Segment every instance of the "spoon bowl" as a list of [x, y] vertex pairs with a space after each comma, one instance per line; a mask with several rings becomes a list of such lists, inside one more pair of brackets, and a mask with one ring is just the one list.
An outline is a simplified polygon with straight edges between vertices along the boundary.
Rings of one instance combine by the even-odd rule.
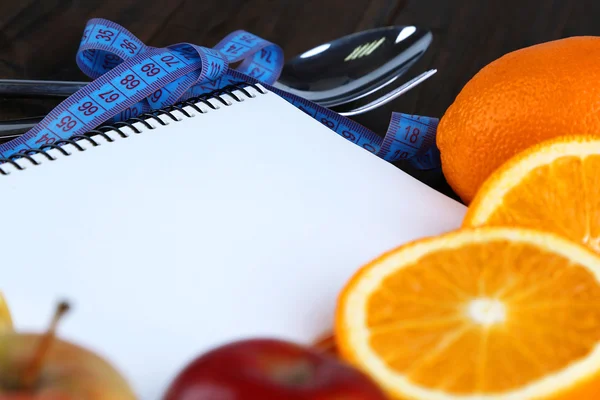
[[280, 77], [274, 86], [307, 99], [326, 107], [333, 107], [359, 99], [377, 91], [390, 84], [404, 74], [427, 50], [432, 40], [432, 35], [430, 31], [412, 26], [391, 26], [364, 31], [349, 35], [318, 46], [291, 59], [284, 66]]

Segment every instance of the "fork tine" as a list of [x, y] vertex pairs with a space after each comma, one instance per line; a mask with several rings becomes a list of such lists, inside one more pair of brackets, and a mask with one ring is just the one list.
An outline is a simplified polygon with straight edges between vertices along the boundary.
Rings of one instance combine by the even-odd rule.
[[376, 99], [365, 105], [350, 111], [341, 111], [339, 114], [347, 117], [361, 114], [367, 112], [384, 105], [393, 100], [417, 86], [435, 74], [438, 70], [432, 69], [425, 72], [414, 78], [397, 88]]

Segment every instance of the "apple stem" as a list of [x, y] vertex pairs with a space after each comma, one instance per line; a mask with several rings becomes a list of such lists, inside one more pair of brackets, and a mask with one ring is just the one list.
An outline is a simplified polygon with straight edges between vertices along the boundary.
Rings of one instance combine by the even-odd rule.
[[25, 370], [22, 376], [21, 384], [24, 389], [33, 389], [38, 379], [44, 363], [46, 356], [51, 345], [55, 338], [58, 325], [59, 322], [62, 318], [70, 309], [70, 305], [66, 302], [60, 302], [57, 306], [50, 324], [47, 330], [40, 340], [36, 350], [34, 351], [34, 355], [30, 363]]

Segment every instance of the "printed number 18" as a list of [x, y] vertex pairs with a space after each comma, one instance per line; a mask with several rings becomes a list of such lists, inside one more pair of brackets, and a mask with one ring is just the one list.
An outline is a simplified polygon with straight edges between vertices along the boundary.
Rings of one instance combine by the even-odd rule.
[[[421, 131], [417, 128], [414, 128], [411, 135], [411, 126], [407, 126], [406, 129], [406, 131], [405, 140], [409, 140], [411, 142], [409, 143], [416, 143], [418, 139], [420, 132]], [[410, 139], [409, 139], [409, 135], [410, 135]]]

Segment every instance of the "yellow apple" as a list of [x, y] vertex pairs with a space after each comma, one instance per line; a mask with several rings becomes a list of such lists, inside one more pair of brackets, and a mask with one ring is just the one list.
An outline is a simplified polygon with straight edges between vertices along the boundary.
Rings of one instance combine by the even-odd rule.
[[47, 332], [42, 334], [9, 332], [0, 333], [0, 399], [5, 400], [135, 400], [136, 396], [123, 376], [105, 360], [98, 355], [78, 345], [56, 338], [55, 334], [57, 322], [69, 307], [63, 303], [59, 307]]
[[13, 327], [11, 315], [7, 304], [1, 292], [0, 293], [0, 333], [6, 332], [8, 331], [12, 331]]

